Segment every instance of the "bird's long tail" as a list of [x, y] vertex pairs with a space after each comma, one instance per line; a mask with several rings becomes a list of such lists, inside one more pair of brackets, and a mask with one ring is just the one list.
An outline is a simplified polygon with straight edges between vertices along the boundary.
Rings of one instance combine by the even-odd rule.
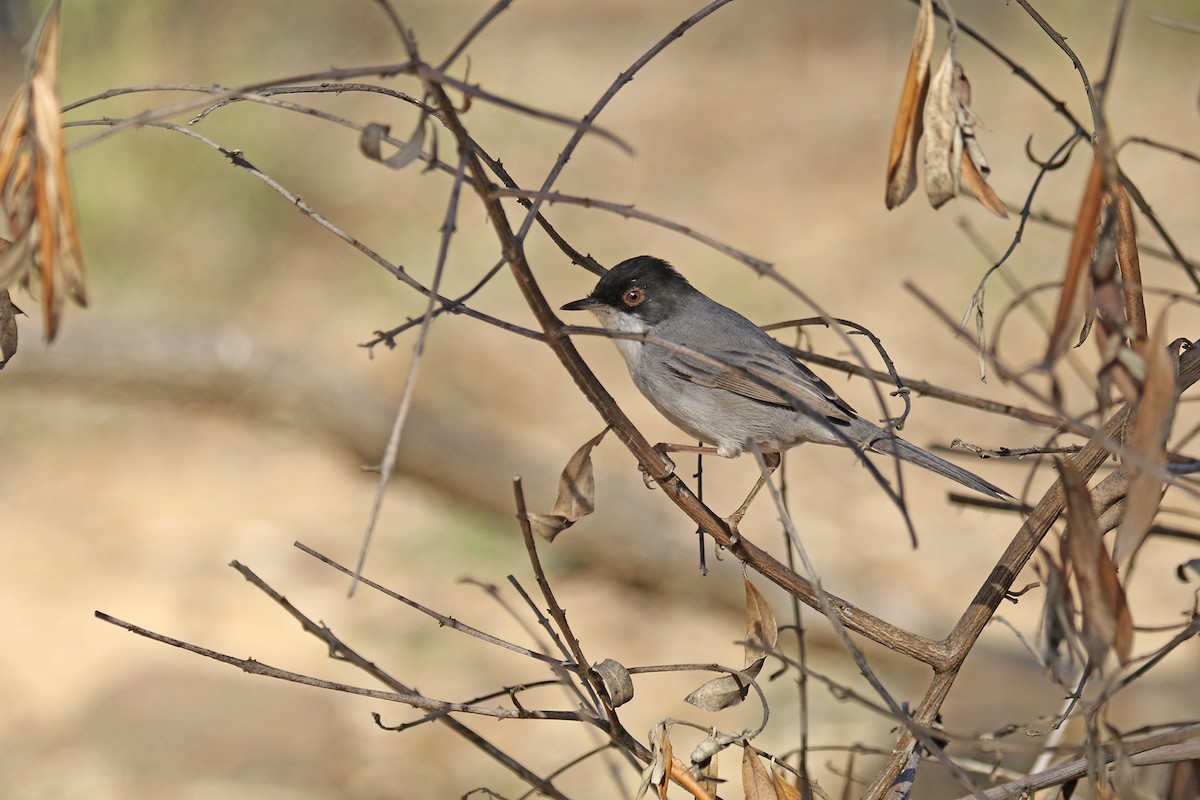
[[966, 487], [998, 499], [1010, 499], [1011, 495], [980, 477], [900, 438], [892, 436], [876, 428], [867, 448], [873, 452], [896, 457], [948, 478]]

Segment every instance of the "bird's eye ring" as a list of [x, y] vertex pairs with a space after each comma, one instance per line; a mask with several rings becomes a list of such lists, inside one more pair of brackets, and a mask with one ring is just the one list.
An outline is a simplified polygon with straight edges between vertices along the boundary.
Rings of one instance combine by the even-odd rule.
[[638, 306], [644, 301], [645, 297], [644, 291], [641, 288], [635, 287], [627, 290], [624, 294], [622, 298], [625, 305], [630, 308]]

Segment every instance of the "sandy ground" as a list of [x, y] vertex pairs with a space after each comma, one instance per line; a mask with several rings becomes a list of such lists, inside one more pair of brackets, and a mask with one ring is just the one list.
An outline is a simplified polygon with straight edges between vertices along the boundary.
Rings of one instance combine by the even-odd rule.
[[[224, 653], [363, 687], [370, 679], [327, 658], [325, 648], [226, 565], [235, 558], [392, 675], [434, 697], [458, 701], [549, 675], [535, 663], [469, 639], [369, 590], [346, 600], [346, 580], [293, 547], [295, 540], [350, 563], [371, 506], [376, 477], [360, 468], [378, 456], [410, 362], [412, 337], [368, 357], [358, 344], [424, 310], [419, 297], [210, 150], [162, 131], [130, 131], [76, 153], [71, 163], [90, 274], [91, 309], [70, 309], [60, 341], [47, 350], [38, 339], [36, 302], [23, 296], [22, 350], [0, 377], [0, 670], [0, 798], [452, 798], [485, 784], [509, 798], [524, 790], [506, 771], [435, 724], [389, 734], [375, 727], [417, 718], [401, 706], [260, 678], [98, 622], [94, 610]], [[999, 381], [977, 382], [974, 356], [902, 288], [913, 280], [957, 317], [990, 259], [1007, 246], [1015, 227], [963, 199], [935, 214], [920, 195], [890, 214], [882, 208], [883, 158], [911, 35], [912, 5], [897, 0], [838, 3], [733, 2], [671, 47], [614, 100], [600, 121], [637, 151], [633, 158], [598, 138], [577, 151], [557, 189], [637, 206], [770, 260], [832, 314], [857, 319], [883, 338], [902, 373], [999, 400], [1033, 404]], [[531, 645], [530, 617], [506, 579], [534, 588], [511, 508], [511, 477], [521, 475], [533, 508], [549, 509], [557, 470], [602, 424], [544, 347], [453, 316], [433, 327], [397, 475], [387, 493], [367, 573], [397, 592], [493, 634]], [[598, 511], [543, 551], [548, 572], [590, 658], [634, 664], [740, 662], [742, 571], [727, 558], [699, 577], [691, 526], [656, 492], [647, 492], [621, 445], [609, 440], [597, 450]], [[399, 60], [398, 45], [372, 3], [96, 2], [65, 7], [63, 101], [130, 84], [235, 84], [324, 68]], [[896, 512], [846, 452], [809, 448], [788, 457], [791, 502], [827, 587], [924, 636], [945, 635], [1017, 526], [1013, 516], [950, 508], [938, 480], [907, 472], [922, 548], [912, 551]], [[195, 128], [245, 157], [389, 259], [430, 281], [450, 182], [442, 175], [387, 171], [360, 158], [354, 133], [284, 111], [239, 105], [214, 113]], [[471, 78], [489, 91], [578, 117], [626, 66], [696, 8], [687, 2], [573, 4], [523, 0], [497, 19], [471, 51]], [[1144, 134], [1181, 146], [1197, 140], [1195, 38], [1149, 22], [1146, 13], [1186, 15], [1190, 5], [1135, 3], [1109, 108], [1117, 136]], [[668, 257], [705, 290], [761, 322], [811, 315], [794, 297], [691, 239], [614, 214], [558, 204], [546, 211], [569, 241], [609, 265], [643, 251]], [[1036, 172], [1021, 148], [1046, 157], [1069, 132], [1042, 100], [968, 40], [961, 43], [1000, 197], [1020, 204]], [[1053, 716], [1063, 699], [1006, 627], [987, 631], [946, 708], [947, 727], [976, 733]], [[1089, 112], [1069, 63], [1014, 5], [955, 3], [960, 18], [985, 30], [1085, 121]], [[476, 102], [465, 120], [522, 185], [538, 184], [570, 132]], [[1122, 162], [1187, 253], [1200, 253], [1195, 166], [1145, 148], [1128, 148]], [[1114, 709], [1113, 724], [1135, 726], [1198, 716], [1195, 644], [1180, 650]], [[1039, 444], [1044, 431], [918, 397], [905, 435], [924, 446], [961, 436], [984, 446]], [[1130, 595], [1139, 625], [1177, 624], [1196, 588], [1172, 576], [1196, 548], [1152, 541]], [[472, 727], [544, 775], [599, 742], [576, 725], [469, 720]], [[756, 708], [704, 716], [679, 701], [703, 676], [642, 677], [623, 719], [638, 737], [667, 715], [736, 730], [758, 724]], [[892, 723], [814, 688], [812, 743], [889, 748]], [[466, 289], [499, 258], [478, 203], [464, 199], [446, 277], [447, 294]], [[445, 53], [488, 6], [483, 2], [396, 3], [427, 54]], [[612, 346], [596, 339], [578, 346], [652, 442], [676, 437], [632, 388]], [[1011, 265], [1024, 286], [1059, 279], [1068, 238], [1062, 231], [1031, 225]], [[1101, 70], [1109, 12], [1080, 1], [1056, 7], [1054, 19], [1094, 74]], [[586, 294], [594, 280], [534, 234], [529, 256], [555, 304]], [[340, 116], [388, 122], [403, 137], [415, 122], [408, 108], [376, 98], [340, 95], [311, 101]], [[795, 673], [771, 683], [772, 723], [760, 744], [781, 753], [797, 743]], [[1072, 217], [1087, 165], [1080, 156], [1047, 180], [1034, 207]], [[618, 784], [596, 765], [559, 779], [572, 798], [631, 796], [638, 781], [627, 765]], [[706, 465], [706, 493], [716, 509], [732, 508], [755, 474], [745, 461]], [[867, 692], [819, 618], [807, 614], [816, 669]], [[872, 662], [896, 696], [916, 702], [928, 676], [916, 666], [868, 647]], [[1016, 314], [1003, 343], [1015, 364], [1032, 363], [1045, 340], [1038, 320]], [[521, 325], [533, 323], [505, 274], [478, 296], [478, 307]], [[70, 119], [128, 115], [186, 94], [134, 95], [79, 109]], [[760, 503], [743, 524], [747, 536], [774, 549], [780, 537], [772, 508]], [[997, 483], [1019, 492], [1030, 465], [964, 462]], [[1003, 614], [1027, 636], [1035, 636], [1040, 597], [1029, 596]], [[11, 92], [22, 74], [16, 43], [0, 45], [0, 88]], [[1177, 266], [1147, 259], [1146, 283], [1186, 290]], [[840, 789], [843, 752], [813, 754], [823, 784]], [[824, 372], [861, 409], [875, 408], [867, 387]], [[559, 691], [540, 689], [524, 698], [534, 707], [574, 708]], [[1175, 306], [1171, 334], [1195, 337], [1194, 308]], [[931, 770], [922, 796], [953, 797], [961, 791]], [[1012, 293], [998, 282], [987, 307], [997, 313]], [[816, 335], [821, 351], [846, 355], [838, 338]], [[520, 621], [478, 586], [496, 584]], [[1051, 478], [1041, 471], [1030, 482], [1034, 498]], [[678, 727], [681, 751], [701, 735]], [[737, 755], [721, 764], [736, 788]], [[783, 618], [787, 600], [763, 586]]]

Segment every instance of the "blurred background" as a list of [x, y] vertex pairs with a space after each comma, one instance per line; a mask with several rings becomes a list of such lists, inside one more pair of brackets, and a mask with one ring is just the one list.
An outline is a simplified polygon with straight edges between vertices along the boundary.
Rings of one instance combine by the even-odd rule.
[[[416, 718], [405, 708], [258, 678], [110, 627], [92, 617], [95, 609], [180, 639], [298, 672], [368, 686], [226, 565], [236, 558], [371, 660], [432, 697], [463, 701], [502, 685], [550, 677], [535, 664], [461, 636], [367, 589], [346, 600], [347, 580], [291, 546], [296, 540], [352, 564], [376, 489], [374, 473], [411, 359], [414, 331], [370, 352], [359, 345], [424, 311], [425, 300], [214, 151], [168, 130], [138, 128], [76, 151], [70, 163], [89, 279], [90, 309], [69, 308], [58, 342], [42, 344], [37, 301], [20, 293], [22, 348], [0, 376], [0, 774], [0, 798], [456, 797], [478, 786], [520, 796], [520, 782], [448, 731], [429, 724], [397, 735], [375, 727]], [[963, 198], [934, 213], [920, 192], [892, 213], [882, 205], [886, 149], [910, 47], [916, 6], [900, 0], [734, 2], [687, 32], [620, 92], [598, 121], [633, 147], [633, 157], [594, 135], [576, 151], [555, 189], [657, 213], [771, 262], [831, 314], [856, 320], [881, 336], [901, 373], [998, 400], [1037, 404], [994, 378], [980, 383], [974, 353], [903, 288], [910, 280], [959, 318], [986, 267], [1007, 247], [1017, 227]], [[495, 584], [527, 625], [507, 575], [533, 586], [514, 517], [511, 478], [522, 476], [531, 508], [549, 511], [559, 469], [603, 424], [546, 347], [460, 316], [443, 316], [431, 330], [396, 476], [389, 488], [365, 573], [400, 593], [493, 634], [529, 643], [522, 626], [478, 584]], [[597, 511], [542, 550], [548, 573], [590, 658], [626, 663], [741, 662], [742, 576], [738, 563], [709, 554], [709, 575], [699, 574], [693, 526], [659, 493], [645, 490], [632, 457], [611, 438], [596, 449]], [[403, 50], [374, 2], [164, 0], [154, 3], [63, 2], [63, 104], [126, 85], [238, 85], [339, 67], [403, 61]], [[791, 508], [827, 588], [908, 629], [938, 639], [955, 623], [1019, 524], [1017, 516], [952, 507], [937, 477], [905, 472], [921, 548], [911, 549], [900, 516], [846, 451], [805, 447], [787, 457]], [[238, 103], [210, 113], [194, 129], [243, 156], [341, 228], [429, 284], [451, 180], [436, 172], [390, 171], [361, 157], [355, 131], [281, 109]], [[469, 80], [496, 94], [579, 118], [626, 67], [699, 6], [693, 2], [519, 0], [469, 48]], [[1107, 106], [1115, 136], [1143, 135], [1194, 150], [1200, 130], [1197, 36], [1154, 23], [1152, 15], [1196, 20], [1194, 2], [1134, 2]], [[815, 312], [741, 265], [684, 236], [605, 211], [557, 204], [545, 211], [562, 235], [607, 266], [643, 252], [668, 258], [700, 288], [762, 324]], [[972, 82], [979, 134], [1000, 198], [1021, 205], [1038, 171], [1023, 149], [1046, 159], [1071, 131], [1044, 100], [974, 42], [960, 36], [959, 55]], [[1007, 627], [991, 626], [946, 705], [946, 727], [982, 733], [1012, 722], [1032, 726], [1059, 711], [1063, 696]], [[958, 1], [955, 12], [1015, 59], [1086, 123], [1091, 117], [1071, 63], [1016, 5]], [[537, 187], [572, 131], [475, 101], [463, 121], [522, 186]], [[1121, 162], [1186, 254], [1200, 254], [1200, 172], [1175, 156], [1131, 145]], [[917, 397], [904, 435], [927, 448], [959, 437], [984, 447], [1039, 445], [1045, 430]], [[1153, 539], [1144, 550], [1130, 598], [1138, 625], [1178, 624], [1196, 589], [1172, 574], [1196, 549]], [[1195, 644], [1180, 650], [1113, 710], [1118, 726], [1196, 718]], [[680, 702], [706, 675], [644, 677], [622, 719], [639, 737], [667, 715], [738, 730], [758, 723], [755, 707], [704, 715]], [[597, 743], [573, 724], [467, 721], [543, 775]], [[1070, 232], [1033, 223], [987, 299], [990, 322], [1020, 287], [1060, 279]], [[395, 0], [428, 60], [438, 63], [491, 4], [478, 0]], [[811, 696], [811, 744], [890, 748], [892, 724], [814, 687]], [[442, 289], [451, 296], [470, 288], [501, 256], [478, 201], [464, 195]], [[1045, 10], [1096, 79], [1107, 51], [1112, 5], [1076, 0]], [[633, 388], [611, 343], [586, 338], [578, 348], [651, 442], [680, 440]], [[379, 96], [348, 94], [290, 98], [406, 137], [417, 119], [412, 107]], [[42, 2], [0, 1], [0, 96], [12, 95]], [[585, 295], [595, 282], [535, 230], [527, 253], [554, 306]], [[1090, 160], [1082, 152], [1043, 182], [1033, 207], [1072, 221]], [[705, 463], [705, 497], [721, 514], [733, 509], [755, 477], [753, 462]], [[759, 744], [777, 753], [797, 746], [795, 673], [771, 684], [773, 723]], [[196, 95], [162, 90], [93, 102], [68, 114], [71, 121], [127, 116]], [[855, 670], [815, 612], [806, 612], [813, 667], [861, 689]], [[1049, 472], [958, 455], [955, 459], [1014, 493], [1041, 497]], [[1044, 318], [1015, 313], [1001, 348], [1014, 366], [1030, 366], [1044, 350]], [[477, 308], [522, 326], [536, 325], [506, 271], [475, 297]], [[897, 698], [918, 701], [927, 671], [870, 646], [871, 660]], [[593, 766], [557, 779], [573, 798], [627, 794]], [[776, 515], [764, 498], [741, 526], [755, 543], [780, 551]], [[884, 416], [865, 384], [818, 370], [866, 416]], [[1147, 284], [1189, 291], [1178, 265], [1142, 256]], [[811, 759], [822, 785], [837, 791], [845, 754], [819, 751]], [[1001, 613], [1035, 638], [1040, 592]], [[1196, 337], [1194, 307], [1174, 306], [1170, 336]], [[935, 767], [921, 777], [929, 798], [961, 794]], [[843, 340], [823, 332], [808, 343], [829, 355], [848, 357]], [[541, 692], [526, 701], [572, 708], [560, 693]], [[783, 621], [787, 599], [759, 580]], [[1085, 384], [1069, 385], [1078, 410], [1088, 407]], [[439, 131], [440, 157], [453, 161], [451, 137]], [[681, 729], [678, 752], [702, 735]], [[1077, 357], [1094, 374], [1091, 343]], [[1038, 295], [1046, 319], [1057, 295]], [[387, 84], [417, 94], [412, 79]], [[72, 128], [73, 142], [100, 128]]]

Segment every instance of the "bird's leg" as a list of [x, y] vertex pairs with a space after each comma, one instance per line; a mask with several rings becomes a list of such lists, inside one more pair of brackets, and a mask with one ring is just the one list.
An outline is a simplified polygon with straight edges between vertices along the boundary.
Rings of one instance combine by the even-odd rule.
[[767, 471], [766, 475], [760, 475], [754, 486], [739, 508], [725, 520], [732, 531], [736, 534], [739, 525], [750, 505], [770, 477], [779, 466], [781, 462], [781, 457], [779, 453], [764, 453], [763, 458]]
[[[675, 464], [666, 454], [672, 452], [678, 452], [708, 454], [716, 454], [716, 448], [698, 445], [690, 445], [667, 443], [657, 443], [653, 448], [667, 464], [667, 476], [675, 471]], [[639, 469], [642, 473], [643, 480], [646, 486], [651, 489], [655, 488], [654, 478], [648, 472], [643, 465], [639, 464]]]

